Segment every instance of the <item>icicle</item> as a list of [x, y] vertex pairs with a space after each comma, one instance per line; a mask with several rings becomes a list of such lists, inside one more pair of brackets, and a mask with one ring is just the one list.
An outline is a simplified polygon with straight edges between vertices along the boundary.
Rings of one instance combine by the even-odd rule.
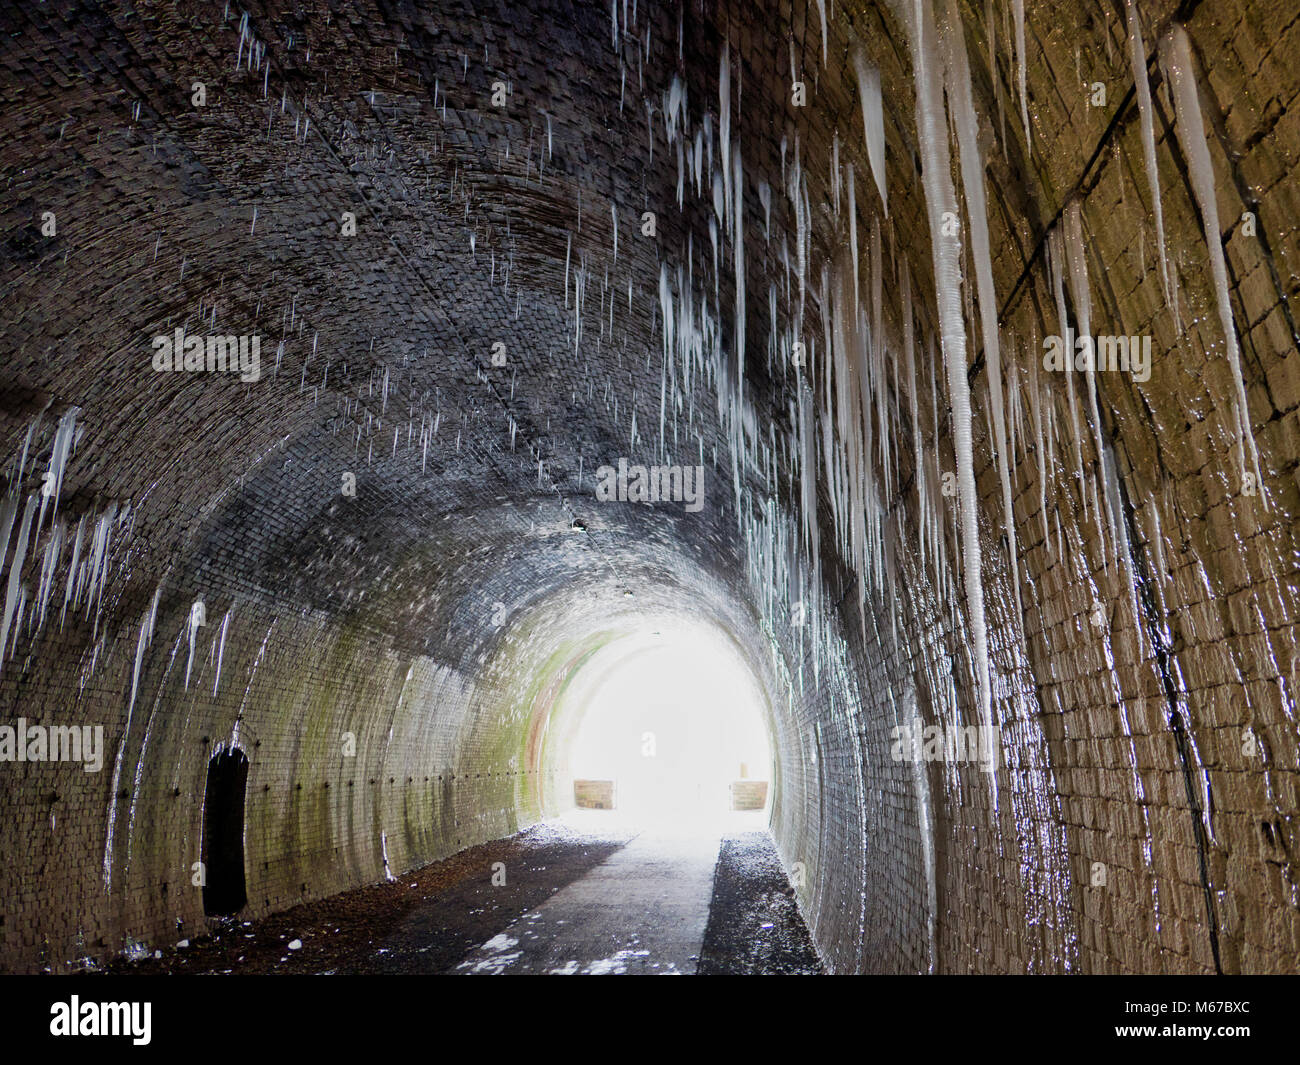
[[1189, 176], [1200, 208], [1211, 265], [1218, 311], [1236, 392], [1235, 418], [1242, 450], [1243, 473], [1248, 452], [1265, 508], [1268, 503], [1254, 439], [1250, 429], [1250, 418], [1241, 365], [1236, 330], [1232, 312], [1218, 213], [1214, 173], [1205, 132], [1192, 63], [1189, 37], [1183, 26], [1175, 22], [1160, 43], [1162, 58], [1171, 75], [1178, 127], [1187, 159]]
[[58, 504], [66, 465], [75, 439], [76, 418], [80, 412], [80, 408], [73, 406], [64, 413], [59, 421], [43, 486], [41, 507], [36, 529], [38, 535], [43, 525], [46, 505], [52, 500], [52, 518], [57, 515]]
[[[67, 578], [65, 590], [65, 596], [60, 618], [60, 629], [62, 629], [66, 616], [68, 606], [73, 599], [75, 581], [81, 554], [86, 519], [84, 515], [78, 522], [77, 529], [74, 539], [72, 555], [67, 572]], [[3, 554], [3, 546], [0, 546], [0, 558]]]
[[112, 526], [117, 514], [117, 504], [113, 501], [97, 521], [95, 532], [92, 540], [90, 557], [87, 562], [87, 617], [89, 617], [92, 605], [97, 612], [106, 579], [109, 561], [109, 548], [112, 532]]
[[835, 217], [839, 219], [841, 212], [842, 173], [841, 169], [838, 130], [833, 133], [833, 141], [831, 165], [831, 182], [833, 206]]
[[1031, 138], [1027, 104], [1027, 61], [1025, 39], [1025, 19], [1024, 0], [1012, 0], [1014, 12], [1020, 105], [1025, 139], [1025, 155], [1028, 160], [1031, 145]]
[[1023, 447], [1024, 429], [1024, 416], [1020, 383], [1020, 374], [1017, 359], [1014, 338], [1010, 338], [1009, 348], [1010, 366], [1006, 381], [1006, 404], [1005, 408], [1008, 412], [1009, 453], [1013, 466], [1018, 447]]
[[1055, 227], [1048, 236], [1049, 269], [1051, 274], [1059, 324], [1060, 336], [1064, 351], [1065, 363], [1064, 372], [1069, 410], [1073, 432], [1070, 440], [1074, 454], [1083, 512], [1087, 513], [1082, 464], [1082, 440], [1074, 397], [1073, 357], [1075, 350], [1073, 331], [1069, 327], [1064, 294], [1063, 242], [1060, 227]]
[[1160, 183], [1155, 144], [1152, 99], [1147, 71], [1146, 51], [1141, 32], [1140, 18], [1134, 0], [1126, 0], [1126, 5], [1130, 60], [1139, 110], [1144, 159], [1152, 201], [1165, 299], [1172, 309], [1172, 297], [1165, 239]]
[[880, 195], [886, 217], [888, 217], [888, 207], [885, 165], [885, 138], [880, 74], [878, 68], [870, 63], [863, 48], [860, 44], [855, 48], [853, 59], [856, 72], [864, 126], [864, 134], [871, 170]]
[[993, 276], [987, 218], [984, 165], [978, 145], [978, 121], [972, 102], [969, 66], [961, 20], [952, 0], [946, 0], [946, 15], [941, 35], [946, 59], [948, 94], [960, 151], [960, 166], [970, 228], [971, 248], [974, 263], [995, 443], [1016, 605], [1016, 624], [1022, 624], [1023, 614], [1020, 591], [1018, 554], [1010, 478], [998, 320], [998, 312]]
[[888, 478], [891, 461], [890, 438], [888, 419], [888, 403], [889, 391], [887, 377], [888, 368], [884, 342], [883, 301], [883, 274], [881, 237], [878, 217], [873, 217], [871, 233], [871, 327], [872, 379], [875, 392], [875, 405], [879, 422], [880, 449], [882, 474]]
[[801, 382], [799, 389], [799, 418], [802, 513], [804, 520], [805, 543], [812, 555], [814, 572], [819, 570], [819, 536], [817, 524], [816, 458], [813, 422], [814, 417], [813, 408], [814, 398], [811, 388]]
[[205, 622], [205, 608], [202, 600], [198, 600], [193, 604], [187, 621], [186, 630], [188, 645], [188, 652], [184, 683], [184, 690], [188, 690], [192, 667], [195, 639], [198, 628]]
[[1039, 511], [1042, 519], [1044, 544], [1050, 552], [1050, 531], [1048, 525], [1048, 511], [1046, 498], [1047, 472], [1041, 390], [1038, 374], [1039, 363], [1032, 348], [1028, 362], [1030, 373], [1031, 418], [1034, 426], [1036, 455], [1040, 493]]
[[[960, 526], [964, 577], [982, 727], [992, 727], [991, 671], [981, 578], [981, 554], [978, 525], [978, 499], [974, 477], [970, 391], [967, 376], [966, 340], [961, 308], [961, 284], [958, 241], [945, 235], [945, 216], [957, 217], [958, 202], [952, 183], [940, 68], [936, 51], [934, 19], [929, 0], [915, 0], [911, 46], [915, 84], [918, 139], [923, 155], [922, 176], [928, 205], [936, 294], [942, 334], [942, 349], [947, 370], [960, 500]], [[997, 806], [996, 775], [988, 773], [995, 810]]]
[[726, 214], [721, 219], [724, 223], [730, 218], [732, 200], [731, 171], [729, 164], [731, 157], [731, 135], [730, 64], [729, 41], [723, 47], [719, 65], [719, 111], [720, 155], [719, 162], [722, 173]]
[[[1096, 398], [1095, 374], [1096, 346], [1091, 329], [1091, 297], [1087, 273], [1080, 204], [1076, 200], [1066, 211], [1064, 236], [1071, 281], [1071, 289], [1080, 326], [1080, 339], [1088, 345], [1089, 357], [1085, 366], [1086, 374], [1085, 383], [1098, 460], [1097, 475], [1105, 479], [1105, 467], [1101, 460], [1103, 453], [1103, 429], [1100, 420]], [[1107, 518], [1113, 546], [1118, 547], [1115, 516], [1109, 505], [1110, 493], [1102, 492], [1107, 506]], [[1100, 523], [1100, 511], [1096, 516]]]
[[[914, 478], [917, 488], [918, 510], [918, 529], [924, 529], [924, 496], [923, 443], [920, 423], [914, 345], [914, 329], [910, 271], [904, 263], [901, 272], [901, 316], [903, 320], [903, 341], [910, 416], [912, 427], [914, 451]], [[920, 536], [919, 550], [922, 566], [925, 558], [924, 539]]]
[[857, 212], [856, 207], [854, 167], [851, 162], [848, 167], [848, 194], [850, 225], [850, 248], [852, 260], [854, 295], [854, 318], [855, 322], [860, 311], [860, 281], [859, 250], [857, 228]]
[[1124, 573], [1129, 605], [1133, 612], [1134, 626], [1140, 654], [1145, 654], [1146, 642], [1144, 616], [1138, 601], [1138, 585], [1133, 563], [1133, 553], [1122, 508], [1122, 501], [1119, 490], [1120, 476], [1114, 450], [1107, 439], [1104, 450], [1099, 460], [1099, 474], [1105, 494], [1108, 514], [1117, 515], [1111, 531], [1115, 541], [1115, 549]]
[[732, 187], [733, 207], [733, 250], [735, 277], [735, 341], [738, 370], [736, 382], [737, 403], [740, 403], [745, 371], [746, 307], [746, 278], [744, 244], [743, 195], [743, 172], [739, 144], [733, 150], [733, 180]]
[[219, 632], [216, 653], [216, 665], [213, 689], [213, 696], [217, 696], [224, 656], [224, 651], [231, 611], [227, 611], [223, 618]]
[[[0, 504], [0, 567], [2, 567], [7, 554], [8, 545], [17, 511], [18, 503], [18, 497], [11, 495], [7, 495]], [[3, 646], [3, 641], [0, 641], [0, 650]], [[11, 581], [13, 572], [11, 571]]]
[[52, 592], [54, 580], [54, 572], [61, 554], [64, 536], [64, 523], [56, 520], [51, 534], [47, 541], [38, 586], [36, 627], [38, 631], [43, 628], [46, 618], [49, 599]]
[[112, 889], [112, 862], [116, 816], [118, 804], [117, 794], [125, 751], [130, 732], [133, 711], [138, 695], [140, 677], [145, 653], [152, 639], [160, 596], [162, 589], [160, 585], [154, 593], [149, 610], [142, 619], [138, 636], [133, 671], [131, 692], [123, 732], [116, 755], [112, 781], [109, 791], [106, 842], [103, 864], [103, 882], [106, 891]]
[[36, 493], [28, 496], [21, 521], [18, 527], [18, 534], [11, 563], [4, 608], [3, 621], [0, 625], [0, 666], [4, 662], [9, 633], [22, 595], [21, 579], [37, 497]]

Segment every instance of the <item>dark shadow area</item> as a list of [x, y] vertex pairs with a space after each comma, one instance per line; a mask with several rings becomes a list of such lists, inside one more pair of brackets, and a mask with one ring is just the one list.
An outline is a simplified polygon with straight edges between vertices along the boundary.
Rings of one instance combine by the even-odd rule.
[[772, 838], [767, 832], [746, 832], [724, 838], [719, 855], [708, 921], [697, 975], [812, 975], [825, 973], [795, 899], [794, 891], [778, 857]]
[[202, 856], [204, 872], [203, 900], [204, 914], [210, 917], [232, 916], [244, 908], [247, 902], [244, 862], [244, 823], [246, 788], [249, 765], [247, 757], [238, 748], [217, 753], [209, 762], [205, 793]]
[[377, 973], [439, 973], [448, 971], [482, 943], [620, 849], [627, 837], [583, 835], [542, 823], [506, 839], [475, 846], [398, 878], [305, 904], [255, 921], [233, 922], [207, 936], [193, 938], [185, 948], [165, 951], [161, 959], [119, 960], [101, 971], [120, 974], [227, 974], [250, 975], [281, 973], [346, 974]]

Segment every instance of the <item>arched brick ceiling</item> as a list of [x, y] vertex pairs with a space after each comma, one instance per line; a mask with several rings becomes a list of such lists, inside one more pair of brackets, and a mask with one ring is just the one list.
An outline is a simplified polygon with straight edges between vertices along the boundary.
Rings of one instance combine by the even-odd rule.
[[[67, 965], [204, 919], [180, 872], [196, 859], [207, 758], [221, 745], [250, 750], [249, 895], [253, 914], [326, 895], [506, 833], [550, 811], [527, 738], [574, 653], [641, 613], [706, 618], [736, 642], [766, 688], [777, 751], [773, 831], [784, 858], [814, 870], [800, 900], [820, 950], [837, 971], [1284, 971], [1297, 965], [1295, 614], [1297, 481], [1296, 167], [1297, 21], [1283, 3], [1140, 3], [1164, 230], [1156, 229], [1125, 3], [1023, 5], [1012, 3], [436, 3], [271, 0], [255, 4], [43, 4], [4, 14], [0, 436], [7, 448], [4, 696], [10, 717], [104, 724], [108, 764], [83, 780], [49, 764], [6, 773], [1, 886], [37, 882], [58, 907], [26, 906], [0, 929], [3, 968]], [[935, 127], [948, 133], [961, 288], [934, 286], [943, 240], [917, 123], [927, 79], [912, 57], [923, 34], [949, 62]], [[1151, 375], [1097, 373], [1093, 409], [1082, 378], [1041, 369], [1042, 338], [1060, 331], [1056, 277], [1067, 320], [1099, 334], [1152, 337]], [[1198, 141], [1169, 89], [1182, 31], [1208, 147], [1241, 372], [1231, 366], [1198, 189]], [[705, 468], [705, 505], [602, 503], [595, 471], [620, 459]], [[174, 331], [260, 336], [260, 375], [154, 372], [151, 340]], [[898, 725], [1000, 725], [1003, 767], [906, 763], [890, 754]], [[992, 398], [968, 176], [969, 144], [979, 146], [1004, 418]], [[879, 73], [886, 213], [863, 126], [871, 97], [858, 68]], [[966, 423], [944, 360], [960, 335], [972, 398], [970, 459], [954, 443]], [[318, 803], [303, 793], [366, 774], [379, 790]], [[960, 117], [956, 52], [965, 51], [975, 126]], [[57, 509], [39, 503], [44, 472], [63, 471]], [[946, 330], [939, 297], [956, 292], [960, 331]], [[361, 737], [356, 767], [337, 753], [344, 732]], [[1163, 231], [1174, 284], [1166, 290], [1157, 248]], [[1238, 380], [1248, 400], [1244, 433], [1233, 414]]]

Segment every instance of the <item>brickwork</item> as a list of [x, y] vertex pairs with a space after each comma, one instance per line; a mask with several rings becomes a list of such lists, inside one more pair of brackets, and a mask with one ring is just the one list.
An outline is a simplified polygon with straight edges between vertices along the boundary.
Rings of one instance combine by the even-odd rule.
[[[1020, 412], [1010, 467], [1022, 610], [1018, 617], [976, 314], [968, 314], [985, 595], [1001, 746], [999, 767], [895, 759], [896, 726], [977, 723], [969, 620], [959, 573], [955, 502], [928, 486], [944, 522], [947, 570], [917, 550], [923, 533], [902, 349], [904, 270], [914, 293], [923, 412], [937, 376], [938, 426], [921, 417], [923, 463], [955, 468], [937, 329], [905, 4], [832, 4], [824, 54], [817, 4], [703, 3], [643, 10], [613, 48], [608, 3], [485, 7], [363, 0], [249, 6], [182, 3], [119, 9], [71, 1], [17, 7], [0, 16], [1, 204], [0, 456], [18, 528], [72, 406], [78, 431], [61, 490], [47, 617], [39, 622], [49, 513], [12, 588], [23, 605], [0, 668], [0, 719], [104, 726], [105, 767], [0, 764], [0, 971], [65, 970], [139, 944], [162, 949], [204, 926], [198, 887], [205, 774], [213, 752], [235, 744], [249, 756], [245, 848], [249, 914], [262, 914], [401, 872], [527, 824], [572, 802], [555, 700], [597, 650], [639, 617], [689, 614], [727, 631], [762, 682], [775, 752], [771, 828], [820, 952], [835, 972], [1279, 972], [1300, 969], [1300, 739], [1296, 695], [1300, 210], [1300, 20], [1284, 0], [1140, 4], [1151, 67], [1162, 204], [1180, 316], [1164, 295], [1121, 5], [1026, 4], [1029, 141], [1021, 125], [1011, 4], [959, 3], [980, 122], [1004, 371]], [[798, 223], [785, 190], [797, 154], [811, 207], [806, 336], [827, 337], [820, 272], [848, 247], [842, 168], [853, 164], [865, 292], [871, 222], [881, 224], [889, 435], [883, 580], [853, 571], [830, 527], [832, 471], [820, 464], [822, 628], [790, 620], [791, 590], [763, 587], [732, 493], [731, 445], [716, 365], [690, 395], [666, 390], [659, 267], [689, 269], [719, 307], [724, 349], [734, 351], [732, 266], [713, 271], [711, 189], [677, 202], [678, 157], [663, 124], [672, 77], [681, 77], [693, 122], [717, 109], [722, 42], [733, 56], [734, 134], [744, 158], [747, 305], [743, 493], [748, 508], [796, 516], [797, 376], [774, 360], [767, 292], [792, 316]], [[1152, 336], [1151, 379], [1098, 373], [1099, 426], [1073, 421], [1063, 381], [1041, 371], [1041, 339], [1060, 325], [1042, 240], [1074, 202], [1080, 207], [1095, 333]], [[1264, 484], [1249, 485], [1234, 426], [1232, 381], [1183, 136], [1155, 53], [1176, 8], [1194, 44], [1248, 403]], [[623, 455], [702, 464], [710, 494], [705, 508], [595, 505], [594, 469]], [[260, 380], [150, 371], [150, 338], [174, 330], [262, 337]], [[884, 220], [871, 179], [851, 51], [859, 42], [881, 73], [890, 201]], [[1096, 437], [1113, 460], [1128, 562], [1113, 547]], [[111, 532], [101, 581], [85, 570], [96, 528]], [[80, 523], [83, 585], [66, 580]], [[809, 104], [790, 105], [792, 51]], [[1032, 396], [1056, 431], [1040, 446]], [[4, 598], [17, 548], [10, 537], [0, 570]], [[771, 444], [780, 470], [771, 484], [760, 449]], [[828, 378], [815, 361], [807, 377], [819, 398]]]

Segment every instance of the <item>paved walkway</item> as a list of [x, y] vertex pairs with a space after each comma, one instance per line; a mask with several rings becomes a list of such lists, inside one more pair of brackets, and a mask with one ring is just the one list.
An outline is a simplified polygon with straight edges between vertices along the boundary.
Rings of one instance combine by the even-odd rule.
[[687, 838], [642, 834], [472, 952], [453, 972], [479, 974], [695, 974], [706, 929], [721, 838], [719, 834]]

